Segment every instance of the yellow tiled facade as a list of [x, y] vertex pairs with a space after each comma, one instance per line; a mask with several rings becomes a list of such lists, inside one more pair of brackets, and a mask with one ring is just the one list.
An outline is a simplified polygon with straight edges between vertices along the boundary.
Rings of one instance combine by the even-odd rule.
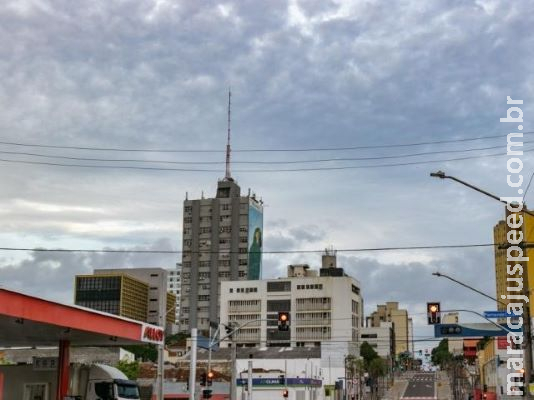
[[[499, 248], [498, 245], [504, 245], [508, 244], [507, 235], [509, 228], [504, 220], [499, 222], [494, 228], [494, 242], [496, 246], [494, 247], [495, 261], [496, 291], [496, 298], [507, 304], [508, 300], [503, 300], [500, 296], [508, 294], [507, 288], [508, 286], [507, 278], [518, 277], [520, 275], [507, 275], [507, 250], [504, 248]], [[524, 212], [519, 213], [523, 218], [523, 241], [526, 243], [534, 243], [534, 217]], [[530, 258], [532, 258], [532, 262], [521, 262], [523, 270], [528, 272], [528, 280], [529, 287], [534, 288], [534, 248], [527, 248], [524, 254]], [[534, 297], [533, 291], [531, 291], [529, 297], [529, 304], [532, 304]], [[497, 304], [498, 310], [503, 310], [507, 307], [503, 304]], [[516, 286], [516, 282], [511, 282], [510, 286]], [[522, 293], [512, 292], [515, 294], [520, 294]], [[522, 277], [524, 278], [524, 272]]]

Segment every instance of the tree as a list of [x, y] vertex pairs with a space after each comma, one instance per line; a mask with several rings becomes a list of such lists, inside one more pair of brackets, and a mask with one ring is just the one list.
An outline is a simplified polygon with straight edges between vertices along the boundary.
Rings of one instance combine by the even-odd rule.
[[379, 357], [377, 353], [373, 348], [368, 342], [363, 342], [360, 348], [360, 355], [364, 360], [366, 368], [368, 369], [370, 365], [371, 361]]
[[123, 372], [128, 378], [132, 380], [136, 380], [139, 374], [140, 370], [140, 366], [138, 361], [134, 361], [132, 362], [125, 360], [120, 360], [116, 366], [116, 368]]
[[372, 360], [369, 364], [368, 371], [370, 375], [371, 376], [375, 378], [382, 377], [380, 376], [385, 376], [387, 372], [387, 367], [385, 361], [381, 357], [377, 357]]
[[133, 353], [136, 359], [140, 359], [143, 361], [148, 361], [157, 362], [158, 354], [156, 346], [153, 344], [146, 345], [136, 345], [124, 346], [125, 350], [129, 351]]
[[186, 344], [187, 338], [189, 338], [191, 334], [188, 334], [180, 332], [180, 333], [175, 334], [167, 336], [166, 336], [165, 340], [165, 344], [167, 345], [176, 346], [184, 346], [185, 348]]
[[449, 352], [448, 347], [448, 339], [444, 339], [440, 341], [438, 346], [432, 350], [431, 356], [431, 360], [433, 364], [439, 366], [442, 370], [452, 361], [453, 357], [452, 353]]

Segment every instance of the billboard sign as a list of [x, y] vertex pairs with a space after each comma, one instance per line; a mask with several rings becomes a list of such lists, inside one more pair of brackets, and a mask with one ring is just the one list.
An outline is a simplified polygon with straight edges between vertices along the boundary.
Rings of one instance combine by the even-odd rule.
[[261, 206], [251, 201], [249, 204], [249, 212], [248, 219], [249, 217], [248, 236], [248, 280], [257, 280], [261, 279], [262, 254], [263, 234], [263, 212]]

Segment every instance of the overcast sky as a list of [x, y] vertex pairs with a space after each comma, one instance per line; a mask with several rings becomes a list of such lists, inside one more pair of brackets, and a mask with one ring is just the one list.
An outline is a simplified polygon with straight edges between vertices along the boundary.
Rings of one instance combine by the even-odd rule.
[[[487, 243], [493, 242], [492, 229], [505, 212], [498, 203], [453, 182], [431, 179], [428, 173], [439, 168], [500, 195], [514, 195], [506, 185], [506, 134], [517, 126], [498, 122], [506, 113], [506, 96], [524, 100], [524, 132], [532, 130], [534, 79], [531, 28], [534, 24], [534, 2], [482, 1], [258, 1], [212, 2], [152, 0], [83, 2], [34, 0], [7, 0], [0, 7], [0, 142], [0, 247], [35, 248], [181, 250], [183, 199], [214, 195], [217, 182], [224, 174], [228, 87], [232, 88], [232, 119], [233, 175], [245, 192], [249, 188], [265, 200], [264, 250], [313, 250], [333, 246], [337, 249]], [[495, 309], [491, 301], [430, 273], [439, 269], [494, 296], [495, 290], [493, 249], [487, 248], [441, 250], [339, 253], [339, 265], [361, 282], [367, 314], [384, 301], [399, 301], [415, 319], [417, 339], [430, 335], [424, 316], [426, 301], [440, 300], [444, 309], [468, 308], [479, 311]], [[74, 274], [90, 273], [93, 268], [145, 266], [172, 268], [180, 259], [179, 255], [56, 253], [0, 251], [0, 285], [60, 301], [72, 303]], [[264, 255], [263, 278], [284, 276], [288, 262], [320, 264], [320, 255]], [[120, 149], [215, 150], [219, 152], [123, 152], [17, 146], [9, 143]], [[453, 141], [457, 142], [408, 146], [326, 151], [242, 152], [237, 150], [337, 148]], [[14, 162], [167, 168], [171, 170], [70, 167]], [[527, 181], [534, 169], [531, 153], [523, 155]], [[353, 160], [280, 164], [288, 162], [348, 158]], [[200, 164], [154, 163], [116, 160], [195, 162]], [[255, 171], [305, 168], [309, 171]], [[467, 141], [460, 140], [499, 135], [495, 138]], [[534, 200], [534, 190], [526, 195], [527, 203]], [[107, 161], [62, 159], [57, 156]]]

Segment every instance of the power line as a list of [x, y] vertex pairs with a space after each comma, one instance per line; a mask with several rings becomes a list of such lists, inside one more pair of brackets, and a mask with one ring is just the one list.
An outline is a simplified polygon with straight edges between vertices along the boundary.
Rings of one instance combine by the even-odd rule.
[[[311, 171], [334, 170], [365, 169], [405, 166], [428, 164], [476, 159], [502, 156], [506, 156], [506, 153], [499, 153], [443, 159], [383, 164], [372, 164], [325, 167], [299, 168], [271, 169], [260, 169], [236, 170], [233, 172], [246, 173], [257, 173], [290, 172], [302, 172]], [[220, 172], [219, 169], [178, 168], [151, 167], [135, 166], [111, 165], [66, 164], [50, 162], [14, 160], [4, 159], [0, 159], [0, 162], [25, 164], [36, 165], [43, 165], [64, 167], [85, 168], [112, 169], [144, 170], [153, 171], [168, 171], [191, 172]], [[524, 153], [533, 151], [534, 148], [524, 149]]]
[[[0, 247], [0, 251], [21, 251], [71, 253], [125, 253], [148, 254], [219, 254], [236, 254], [239, 252], [226, 251], [228, 252], [212, 251], [166, 250], [136, 250], [114, 249], [54, 249], [38, 247], [34, 248], [8, 247]], [[488, 243], [482, 243], [479, 244], [438, 245], [393, 247], [361, 248], [356, 248], [336, 249], [336, 252], [341, 253], [375, 252], [413, 250], [429, 250], [450, 249], [471, 248], [494, 247], [500, 246], [502, 244]], [[323, 253], [324, 249], [318, 250], [270, 250], [262, 251], [263, 254], [306, 254]]]
[[[323, 148], [291, 148], [269, 149], [232, 149], [233, 152], [300, 152], [323, 151], [338, 151], [385, 148], [408, 147], [425, 145], [429, 145], [453, 143], [460, 143], [472, 141], [500, 138], [505, 138], [507, 135], [495, 135], [481, 136], [470, 138], [466, 138], [443, 140], [405, 143], [374, 145], [351, 146]], [[128, 148], [106, 147], [74, 146], [48, 145], [42, 144], [0, 141], [0, 144], [16, 146], [46, 148], [97, 151], [135, 152], [172, 153], [224, 153], [226, 150], [202, 149], [140, 149]], [[534, 133], [534, 131], [522, 132], [526, 135]]]
[[[269, 165], [280, 164], [293, 164], [316, 163], [328, 162], [351, 161], [362, 161], [379, 160], [416, 157], [430, 155], [464, 153], [478, 151], [492, 150], [502, 148], [502, 144], [498, 146], [493, 146], [463, 149], [443, 150], [422, 152], [405, 154], [367, 157], [345, 157], [318, 159], [295, 160], [285, 161], [274, 160], [260, 161], [233, 161], [233, 164], [265, 164]], [[179, 161], [157, 160], [129, 159], [119, 159], [101, 158], [81, 157], [54, 155], [26, 152], [12, 151], [4, 151], [0, 150], [0, 154], [13, 155], [19, 155], [43, 158], [83, 161], [108, 162], [124, 162], [147, 163], [163, 164], [184, 165], [221, 165], [226, 163], [222, 161]], [[522, 144], [534, 143], [534, 141], [526, 141]]]

